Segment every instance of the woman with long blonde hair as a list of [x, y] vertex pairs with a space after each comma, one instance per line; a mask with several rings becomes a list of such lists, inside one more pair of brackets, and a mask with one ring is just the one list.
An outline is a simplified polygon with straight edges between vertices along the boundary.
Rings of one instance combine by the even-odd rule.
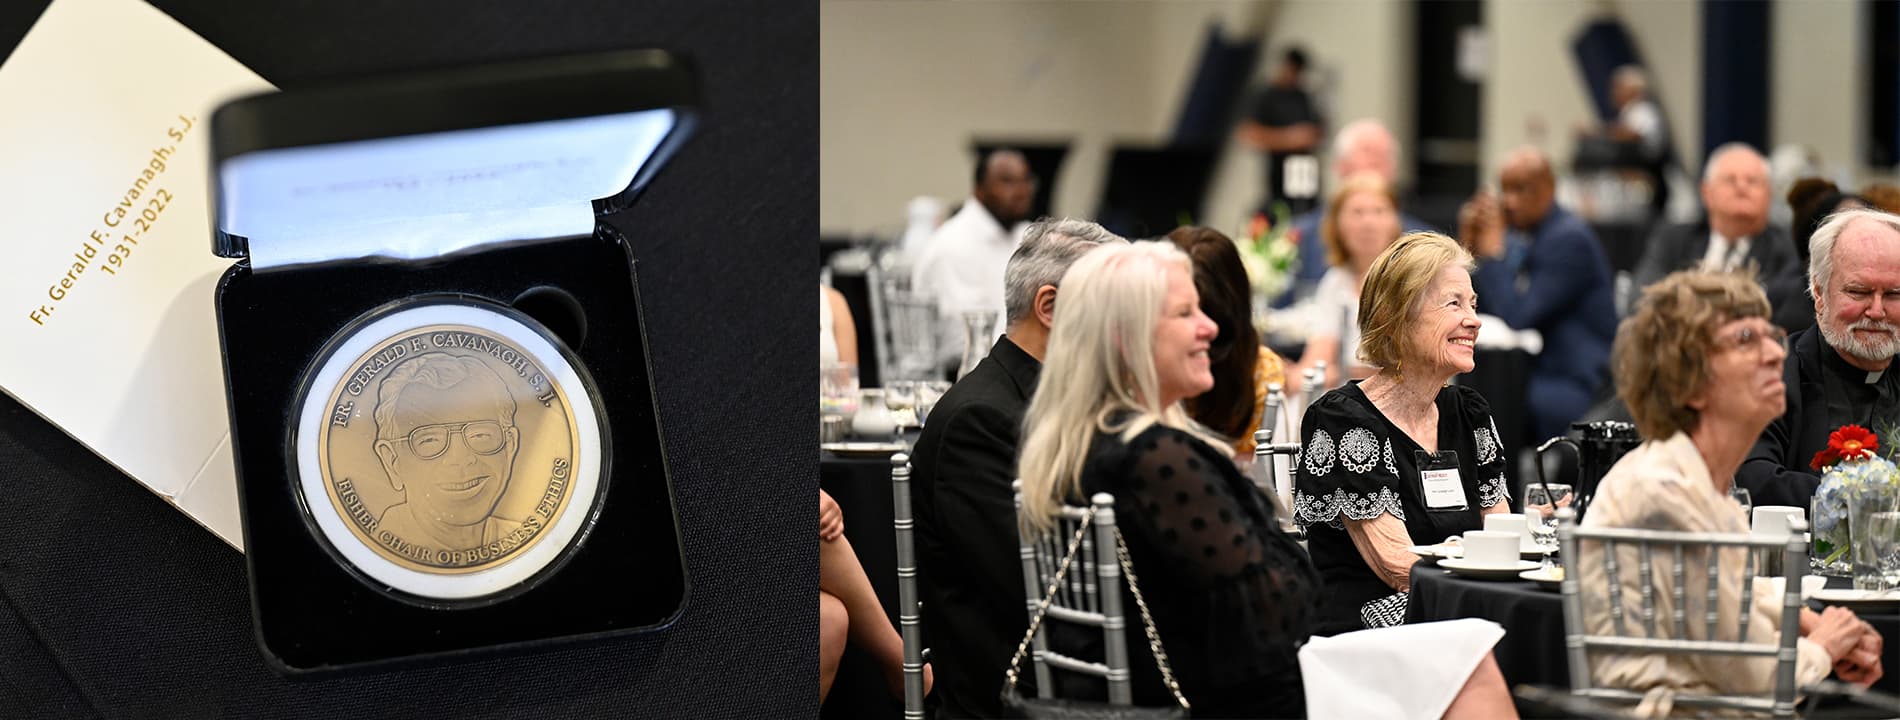
[[[1277, 528], [1270, 502], [1237, 470], [1223, 441], [1191, 420], [1181, 403], [1213, 386], [1207, 354], [1216, 326], [1201, 312], [1188, 257], [1169, 243], [1144, 242], [1093, 250], [1065, 274], [1040, 381], [1026, 418], [1021, 470], [1025, 531], [1048, 531], [1061, 505], [1101, 492], [1114, 496], [1117, 523], [1176, 679], [1197, 717], [1300, 717], [1309, 709], [1300, 669], [1301, 646], [1308, 643], [1317, 609], [1318, 577], [1297, 545]], [[1510, 698], [1484, 643], [1461, 668], [1444, 647], [1427, 648], [1438, 665], [1421, 665], [1415, 675], [1437, 679], [1423, 696], [1395, 692], [1367, 678], [1367, 691], [1456, 716], [1511, 716]], [[1137, 705], [1172, 704], [1150, 652], [1142, 622], [1128, 622], [1126, 628], [1132, 664], [1131, 683]], [[1076, 694], [1058, 684], [1059, 696]]]

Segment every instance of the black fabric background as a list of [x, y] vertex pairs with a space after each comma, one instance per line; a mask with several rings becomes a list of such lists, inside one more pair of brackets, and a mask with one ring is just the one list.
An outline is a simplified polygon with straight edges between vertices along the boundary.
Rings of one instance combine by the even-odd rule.
[[[0, 717], [80, 718], [311, 717], [778, 717], [815, 715], [815, 469], [810, 452], [813, 302], [817, 135], [816, 3], [800, 1], [622, 3], [609, 1], [345, 3], [310, 0], [251, 4], [202, 0], [160, 0], [154, 4], [281, 88], [358, 74], [614, 48], [661, 47], [688, 54], [700, 69], [703, 116], [698, 131], [632, 208], [609, 219], [629, 237], [639, 258], [654, 373], [693, 594], [685, 616], [668, 631], [511, 655], [489, 655], [448, 665], [316, 680], [288, 680], [268, 671], [254, 643], [243, 560], [236, 551], [15, 401], [0, 395], [0, 692]], [[46, 4], [30, 2], [0, 6], [0, 48], [9, 53]], [[54, 98], [5, 98], [6, 107]], [[58, 352], [16, 345], [5, 352]]]

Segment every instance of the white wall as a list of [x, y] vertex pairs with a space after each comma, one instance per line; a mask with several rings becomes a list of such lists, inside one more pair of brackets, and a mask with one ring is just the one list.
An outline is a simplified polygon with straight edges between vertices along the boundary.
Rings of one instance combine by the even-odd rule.
[[[871, 2], [829, 0], [820, 6], [821, 138], [820, 232], [895, 235], [901, 227], [904, 205], [914, 195], [933, 195], [956, 203], [968, 194], [971, 168], [968, 146], [972, 136], [1067, 137], [1074, 141], [1052, 199], [1053, 213], [1092, 215], [1105, 179], [1107, 152], [1114, 142], [1161, 142], [1171, 133], [1207, 21], [1220, 19], [1232, 34], [1271, 24], [1274, 35], [1260, 68], [1263, 81], [1281, 44], [1296, 41], [1337, 80], [1326, 97], [1335, 118], [1380, 117], [1404, 140], [1410, 139], [1409, 7], [1399, 0], [1179, 0], [1172, 2]], [[1231, 144], [1219, 167], [1204, 221], [1225, 229], [1236, 225], [1262, 194], [1263, 171], [1256, 156]]]
[[1773, 144], [1798, 143], [1814, 149], [1831, 174], [1847, 174], [1861, 166], [1864, 150], [1864, 119], [1868, 109], [1864, 88], [1869, 74], [1863, 61], [1866, 43], [1859, 4], [1845, 0], [1814, 0], [1794, 2], [1782, 1], [1773, 5], [1770, 132]]
[[973, 136], [1071, 138], [1073, 142], [1052, 202], [1057, 213], [1091, 212], [1106, 165], [1103, 149], [1114, 140], [1162, 139], [1173, 114], [1155, 94], [1161, 47], [1184, 55], [1198, 48], [1184, 42], [1158, 43], [1150, 29], [1159, 6], [1147, 3], [990, 2], [839, 2], [821, 3], [820, 231], [892, 234], [901, 227], [905, 203], [915, 195], [933, 195], [954, 203], [968, 196], [972, 166], [969, 144]]

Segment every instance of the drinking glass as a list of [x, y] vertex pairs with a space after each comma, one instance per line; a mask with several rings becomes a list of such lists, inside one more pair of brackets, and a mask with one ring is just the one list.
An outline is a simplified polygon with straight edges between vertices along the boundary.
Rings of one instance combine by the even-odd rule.
[[[1887, 590], [1900, 588], [1900, 512], [1885, 511], [1869, 513], [1864, 516], [1867, 527], [1865, 533], [1857, 533], [1854, 542], [1855, 565], [1872, 564], [1871, 572], [1861, 572], [1861, 568], [1856, 568], [1856, 586], [1861, 589], [1876, 590]], [[1878, 587], [1862, 587], [1862, 580], [1870, 574], [1876, 582]]]
[[941, 397], [952, 386], [948, 381], [918, 381], [915, 393], [916, 398], [915, 405], [918, 425], [921, 427], [927, 420], [927, 416]]
[[821, 366], [821, 412], [825, 414], [842, 415], [852, 415], [856, 410], [859, 384], [856, 365], [838, 363]]
[[1751, 496], [1748, 490], [1738, 487], [1731, 487], [1729, 494], [1736, 501], [1740, 507], [1744, 517], [1752, 517], [1752, 503]]
[[885, 403], [900, 428], [919, 425], [914, 409], [916, 402], [918, 382], [911, 380], [893, 380], [886, 383]]
[[1554, 514], [1547, 516], [1542, 516], [1538, 521], [1531, 524], [1532, 537], [1539, 545], [1554, 545], [1556, 525], [1554, 515], [1555, 504], [1572, 495], [1572, 486], [1562, 483], [1543, 483], [1533, 482], [1525, 487], [1525, 511], [1527, 515], [1535, 512], [1532, 506], [1551, 506]]

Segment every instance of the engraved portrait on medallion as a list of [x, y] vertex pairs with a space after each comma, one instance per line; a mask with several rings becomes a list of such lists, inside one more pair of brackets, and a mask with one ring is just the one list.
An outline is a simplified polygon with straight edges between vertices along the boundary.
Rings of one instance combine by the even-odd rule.
[[[506, 587], [552, 562], [577, 535], [596, 496], [601, 465], [598, 417], [581, 378], [553, 344], [515, 319], [473, 306], [434, 305], [392, 314], [356, 331], [322, 363], [307, 394], [299, 448], [301, 480], [313, 523], [332, 546], [360, 570], [401, 590], [432, 597], [471, 597]], [[467, 577], [444, 586], [432, 579]]]

